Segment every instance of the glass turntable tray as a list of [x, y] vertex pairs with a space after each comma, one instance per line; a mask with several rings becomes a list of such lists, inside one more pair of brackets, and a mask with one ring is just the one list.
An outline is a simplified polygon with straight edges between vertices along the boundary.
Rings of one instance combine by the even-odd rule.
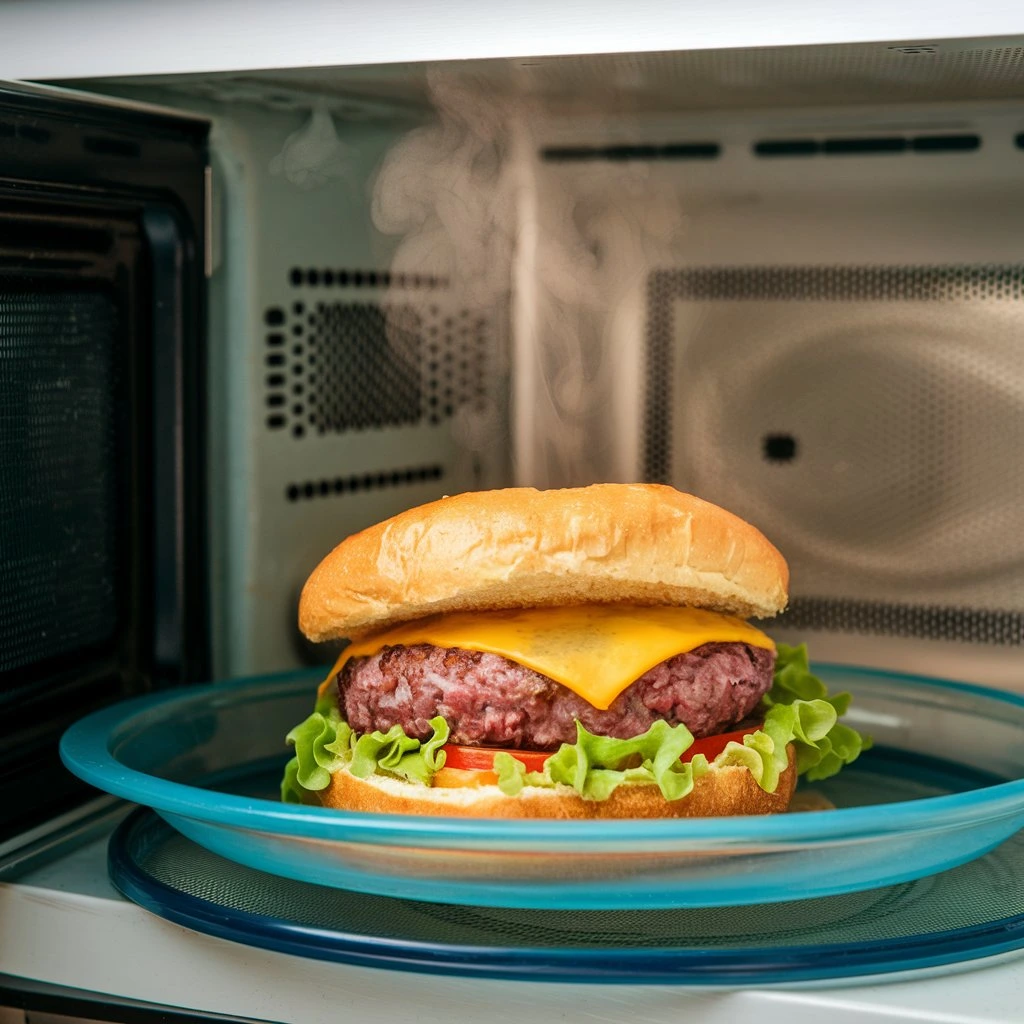
[[530, 980], [730, 986], [806, 982], [940, 970], [1024, 948], [1024, 834], [1017, 835], [986, 856], [940, 874], [884, 888], [815, 899], [738, 907], [658, 910], [566, 911], [469, 906], [406, 900], [358, 893], [281, 878], [223, 859], [182, 836], [151, 811], [139, 809], [122, 824], [111, 839], [108, 858], [112, 881], [124, 895], [161, 917], [201, 932], [258, 947], [329, 961], [423, 972]]

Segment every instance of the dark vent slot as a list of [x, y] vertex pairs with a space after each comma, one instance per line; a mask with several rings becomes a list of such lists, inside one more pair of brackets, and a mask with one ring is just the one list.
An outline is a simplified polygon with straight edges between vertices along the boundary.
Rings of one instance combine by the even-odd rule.
[[796, 457], [798, 449], [796, 440], [791, 434], [769, 434], [763, 439], [762, 446], [764, 458], [769, 462], [781, 464], [793, 461]]
[[979, 150], [982, 141], [978, 135], [969, 134], [951, 135], [921, 136], [912, 139], [912, 145], [915, 152], [931, 153], [940, 152], [967, 152]]
[[55, 252], [93, 253], [102, 254], [109, 251], [114, 240], [110, 231], [57, 221], [27, 221], [23, 219], [6, 220], [0, 216], [0, 249], [11, 250], [17, 249], [36, 254]]
[[265, 312], [265, 323], [270, 326], [279, 326], [284, 323], [285, 319], [284, 311], [280, 308], [272, 307]]
[[619, 162], [633, 160], [653, 161], [660, 160], [689, 160], [716, 159], [720, 154], [721, 148], [718, 143], [710, 142], [647, 144], [639, 145], [615, 145], [603, 147], [584, 146], [546, 147], [541, 150], [541, 158], [547, 162], [583, 162], [600, 161]]
[[911, 138], [900, 136], [852, 137], [830, 137], [823, 140], [803, 139], [762, 140], [754, 143], [753, 150], [758, 157], [802, 157], [819, 155], [832, 156], [885, 154], [890, 155], [904, 153], [909, 150], [920, 153], [962, 152], [975, 151], [981, 147], [981, 138], [975, 134], [951, 134], [947, 135], [924, 135]]
[[338, 496], [397, 486], [408, 485], [440, 480], [444, 476], [443, 466], [436, 464], [431, 465], [384, 471], [289, 484], [285, 492], [288, 500], [293, 502], [303, 499]]
[[1016, 135], [1015, 140], [1016, 146], [1021, 149], [1024, 149], [1024, 133], [1020, 133]]
[[659, 154], [658, 147], [651, 145], [625, 145], [606, 147], [603, 151], [599, 151], [599, 157], [609, 161], [654, 160], [658, 158]]
[[386, 270], [342, 269], [337, 270], [312, 268], [308, 269], [294, 267], [289, 271], [288, 280], [293, 287], [308, 286], [331, 286], [360, 288], [395, 287], [405, 289], [433, 289], [448, 288], [450, 281], [445, 277], [436, 275], [416, 274], [394, 274]]
[[707, 143], [681, 144], [669, 144], [661, 147], [659, 157], [666, 160], [691, 159], [714, 159], [720, 155], [721, 147], [716, 143]]
[[103, 137], [86, 137], [83, 141], [83, 148], [88, 151], [100, 155], [113, 156], [136, 159], [140, 157], [141, 151], [139, 144], [133, 141]]
[[754, 153], [761, 157], [787, 157], [816, 155], [819, 151], [819, 143], [813, 140], [765, 140], [754, 143]]
[[601, 150], [594, 147], [577, 146], [575, 147], [548, 147], [541, 150], [542, 159], [549, 162], [581, 162], [602, 159]]
[[905, 152], [907, 148], [907, 139], [900, 137], [879, 137], [875, 138], [842, 138], [826, 139], [823, 146], [823, 154], [828, 155], [843, 155], [884, 154]]
[[780, 628], [907, 637], [1020, 647], [1024, 642], [1024, 616], [1018, 613], [947, 607], [906, 605], [853, 601], [845, 599], [796, 598], [784, 614], [772, 622]]

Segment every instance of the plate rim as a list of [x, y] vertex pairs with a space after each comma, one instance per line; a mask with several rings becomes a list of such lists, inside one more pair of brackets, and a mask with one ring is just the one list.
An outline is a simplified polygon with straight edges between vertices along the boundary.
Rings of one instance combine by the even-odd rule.
[[[131, 726], [144, 728], [145, 719], [178, 703], [184, 706], [209, 701], [213, 708], [256, 688], [271, 696], [322, 676], [322, 669], [285, 672], [175, 688], [113, 704], [72, 724], [60, 739], [60, 756], [67, 769], [91, 785], [127, 800], [201, 821], [285, 836], [372, 844], [381, 842], [404, 843], [438, 839], [449, 848], [473, 848], [471, 841], [502, 840], [522, 848], [536, 843], [598, 841], [606, 845], [645, 842], [713, 842], [717, 843], [828, 842], [864, 835], [903, 834], [932, 826], [944, 829], [968, 811], [982, 812], [986, 821], [1024, 813], [1024, 778], [1002, 782], [980, 789], [887, 804], [780, 815], [694, 819], [678, 818], [630, 820], [559, 821], [470, 819], [344, 811], [226, 794], [160, 778], [124, 765], [111, 750]], [[833, 670], [860, 677], [965, 693], [1024, 709], [1024, 696], [958, 681], [833, 663], [815, 663], [816, 672]], [[282, 768], [288, 751], [282, 747]], [[878, 821], [882, 809], [887, 821]]]

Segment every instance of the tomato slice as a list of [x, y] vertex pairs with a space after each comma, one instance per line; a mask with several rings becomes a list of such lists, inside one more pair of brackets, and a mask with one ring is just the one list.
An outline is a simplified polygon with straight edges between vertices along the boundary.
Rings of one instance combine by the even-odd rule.
[[728, 733], [714, 735], [697, 740], [681, 755], [681, 761], [688, 762], [697, 754], [704, 754], [709, 761], [721, 753], [729, 742], [734, 741], [742, 744], [744, 736], [759, 731], [761, 727], [760, 723]]
[[442, 748], [446, 755], [445, 767], [457, 769], [491, 771], [495, 754], [501, 752], [509, 754], [523, 763], [528, 771], [541, 771], [546, 760], [550, 756], [550, 752], [544, 752], [512, 749], [482, 748], [447, 744]]
[[[445, 767], [462, 770], [493, 771], [494, 755], [500, 752], [506, 753], [523, 763], [528, 771], [542, 771], [550, 752], [465, 746], [446, 743], [442, 749], [446, 755]], [[759, 723], [743, 729], [695, 740], [691, 747], [682, 754], [681, 761], [688, 762], [697, 754], [703, 754], [710, 760], [717, 756], [731, 740], [742, 744], [744, 736], [757, 731], [761, 728]]]

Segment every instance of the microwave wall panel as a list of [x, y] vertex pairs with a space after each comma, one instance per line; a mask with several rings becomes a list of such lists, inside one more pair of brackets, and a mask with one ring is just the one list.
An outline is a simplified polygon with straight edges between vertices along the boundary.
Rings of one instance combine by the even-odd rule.
[[[516, 193], [517, 243], [508, 269], [510, 305], [469, 303], [453, 276], [399, 274], [400, 239], [375, 230], [372, 185], [385, 156], [431, 116], [411, 95], [345, 96], [347, 78], [286, 72], [247, 83], [191, 82], [143, 97], [214, 112], [219, 232], [212, 291], [213, 345], [213, 500], [220, 665], [231, 674], [282, 668], [312, 656], [294, 631], [295, 599], [310, 568], [343, 536], [407, 506], [460, 489], [509, 483], [556, 487], [602, 479], [661, 479], [722, 502], [758, 523], [785, 549], [793, 567], [793, 629], [866, 642], [854, 659], [899, 668], [885, 641], [970, 653], [964, 670], [928, 663], [927, 669], [994, 681], [980, 666], [992, 652], [1011, 654], [1021, 644], [1024, 582], [1011, 541], [1024, 482], [1016, 470], [1024, 365], [1019, 350], [1024, 119], [1013, 104], [907, 104], [664, 114], [547, 114], [513, 125], [504, 158], [514, 160]], [[288, 141], [316, 139], [316, 112], [327, 106], [338, 143], [310, 180], [282, 159]]]
[[[760, 526], [785, 551], [792, 570], [792, 608], [778, 626], [791, 639], [813, 637], [815, 654], [892, 667], [909, 666], [1020, 688], [1012, 662], [1024, 638], [1024, 552], [1017, 550], [1024, 482], [1015, 454], [1024, 440], [1024, 269], [1019, 242], [1024, 225], [1024, 137], [1014, 108], [894, 108], [688, 119], [611, 126], [596, 120], [569, 124], [543, 151], [538, 204], [561, 245], [547, 241], [547, 253], [569, 250], [574, 232], [592, 242], [598, 276], [617, 245], [629, 246], [646, 272], [611, 275], [618, 286], [597, 291], [600, 329], [590, 335], [589, 365], [614, 364], [606, 395], [594, 394], [580, 452], [600, 476], [664, 481], [722, 504]], [[532, 434], [518, 421], [520, 450], [547, 486], [576, 481], [566, 439], [553, 430]], [[519, 363], [534, 379], [516, 381], [517, 394], [545, 394], [544, 341], [538, 333], [537, 352]], [[551, 304], [538, 273], [535, 295]], [[571, 225], [561, 213], [575, 199]], [[622, 456], [636, 453], [632, 474]], [[621, 387], [639, 373], [640, 387]], [[548, 423], [570, 420], [570, 408]]]
[[[367, 198], [375, 170], [396, 131], [338, 119], [327, 143], [310, 135], [311, 109], [275, 110], [250, 102], [223, 106], [198, 98], [191, 106], [214, 114], [216, 248], [211, 288], [210, 446], [211, 450], [211, 548], [216, 672], [227, 676], [272, 671], [329, 657], [305, 644], [296, 627], [297, 597], [310, 570], [344, 537], [416, 503], [506, 481], [507, 430], [496, 393], [508, 391], [503, 360], [506, 310], [466, 309], [456, 282], [436, 276], [392, 273], [393, 240], [375, 231]], [[308, 149], [289, 153], [286, 143], [297, 133]]]
[[[1021, 305], [991, 277], [1015, 278], [1024, 208], [1020, 198], [1024, 162], [1019, 115], [1012, 110], [893, 107], [809, 113], [621, 119], [554, 119], [535, 131], [537, 166], [531, 169], [536, 240], [519, 251], [515, 316], [516, 479], [521, 483], [556, 486], [596, 479], [658, 479], [696, 488], [708, 481], [690, 471], [684, 432], [712, 407], [723, 423], [743, 413], [716, 405], [726, 399], [712, 365], [736, 384], [750, 377], [745, 402], [769, 386], [760, 373], [772, 349], [754, 300], [759, 297], [814, 337], [827, 367], [846, 343], [843, 313], [860, 317], [868, 300], [879, 303], [878, 343], [902, 363], [938, 352], [906, 325], [934, 297], [918, 333], [939, 325], [951, 346], [977, 352], [976, 371], [983, 372], [994, 305], [981, 303], [971, 287], [927, 288], [930, 277], [968, 278], [999, 304], [1006, 372], [1016, 359], [1012, 338]], [[916, 393], [940, 404], [948, 398], [934, 375], [921, 378]], [[814, 387], [811, 366], [788, 382], [797, 392]], [[732, 322], [707, 319], [731, 303]], [[961, 412], [973, 404], [963, 391], [952, 396]], [[864, 283], [827, 289], [839, 279]], [[690, 347], [699, 326], [703, 348]], [[937, 436], [929, 458], [942, 457]], [[748, 285], [725, 288], [741, 274]], [[876, 448], [879, 465], [892, 452]], [[699, 292], [714, 308], [695, 305]], [[677, 281], [705, 281], [688, 289]], [[566, 388], [566, 377], [586, 385]]]

